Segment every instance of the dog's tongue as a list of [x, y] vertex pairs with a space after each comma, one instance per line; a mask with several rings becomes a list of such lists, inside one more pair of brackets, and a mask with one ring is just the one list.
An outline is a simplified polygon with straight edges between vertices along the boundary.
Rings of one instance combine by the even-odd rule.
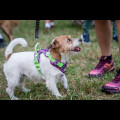
[[75, 46], [74, 51], [81, 51], [81, 48], [80, 47], [76, 47]]

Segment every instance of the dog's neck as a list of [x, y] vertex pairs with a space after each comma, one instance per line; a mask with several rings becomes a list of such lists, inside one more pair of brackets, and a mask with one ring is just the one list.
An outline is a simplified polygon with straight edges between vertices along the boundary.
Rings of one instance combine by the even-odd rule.
[[50, 53], [53, 59], [54, 57], [54, 59], [59, 61], [63, 63], [64, 63], [68, 62], [69, 56], [68, 54], [61, 53], [57, 50], [52, 48], [50, 49]]
[[61, 53], [61, 62], [65, 63], [68, 62], [69, 56], [68, 54]]

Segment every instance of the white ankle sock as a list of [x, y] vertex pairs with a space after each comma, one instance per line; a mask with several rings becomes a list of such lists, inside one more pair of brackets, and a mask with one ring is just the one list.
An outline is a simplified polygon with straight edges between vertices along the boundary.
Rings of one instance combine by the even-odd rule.
[[54, 22], [50, 22], [50, 26], [54, 26], [56, 24]]
[[44, 27], [49, 29], [50, 28], [50, 24], [48, 23], [47, 23], [44, 25], [46, 26]]

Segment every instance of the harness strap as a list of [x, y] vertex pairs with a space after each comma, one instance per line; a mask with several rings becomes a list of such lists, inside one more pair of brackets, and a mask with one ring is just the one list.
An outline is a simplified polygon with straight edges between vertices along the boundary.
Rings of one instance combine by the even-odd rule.
[[[40, 63], [40, 56], [42, 52], [46, 57], [50, 58], [49, 59], [51, 64], [57, 68], [63, 73], [65, 74], [66, 73], [67, 61], [65, 64], [58, 61], [53, 58], [52, 57], [49, 51], [50, 50], [45, 49], [41, 49], [41, 47], [39, 43], [38, 42], [35, 46], [35, 54], [34, 63], [38, 71], [42, 77], [44, 77], [41, 71], [39, 63]], [[39, 46], [40, 49], [36, 48]]]
[[58, 67], [62, 68], [64, 64], [60, 62], [59, 62], [52, 58], [49, 52], [46, 52], [46, 56], [54, 63], [54, 62], [58, 62], [56, 63]]
[[[43, 78], [44, 78], [43, 74], [42, 74], [38, 60], [39, 55], [37, 51], [39, 51], [41, 48], [40, 44], [38, 42], [35, 46], [35, 52], [34, 63], [38, 71]], [[40, 49], [37, 48], [39, 45]]]
[[53, 58], [52, 57], [49, 51], [50, 50], [42, 49], [38, 51], [37, 51], [39, 55], [38, 60], [39, 64], [40, 62], [40, 54], [42, 53], [47, 57], [49, 58], [50, 62], [53, 66], [57, 68], [62, 72], [65, 74], [66, 73], [67, 61], [65, 64], [58, 61]]

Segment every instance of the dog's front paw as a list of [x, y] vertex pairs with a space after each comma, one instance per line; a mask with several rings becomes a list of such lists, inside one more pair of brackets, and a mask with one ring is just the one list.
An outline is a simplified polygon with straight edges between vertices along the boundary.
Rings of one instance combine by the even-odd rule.
[[13, 96], [12, 95], [11, 100], [19, 100], [17, 97]]
[[59, 95], [61, 96], [57, 96], [55, 97], [59, 100], [62, 100], [63, 98], [63, 96]]
[[64, 85], [64, 87], [67, 91], [69, 88], [69, 86], [68, 85]]

